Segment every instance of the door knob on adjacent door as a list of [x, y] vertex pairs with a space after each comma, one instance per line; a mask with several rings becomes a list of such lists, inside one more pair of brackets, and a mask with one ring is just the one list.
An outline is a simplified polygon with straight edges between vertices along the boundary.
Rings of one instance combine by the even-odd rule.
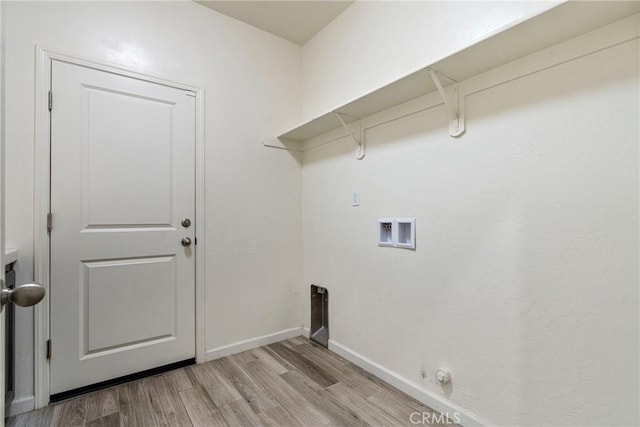
[[33, 283], [19, 285], [13, 289], [9, 289], [3, 288], [0, 292], [0, 312], [5, 304], [12, 303], [24, 307], [33, 306], [42, 300], [45, 294], [45, 290], [43, 286]]
[[181, 241], [182, 246], [186, 247], [190, 246], [192, 242], [190, 238], [188, 237], [184, 237]]

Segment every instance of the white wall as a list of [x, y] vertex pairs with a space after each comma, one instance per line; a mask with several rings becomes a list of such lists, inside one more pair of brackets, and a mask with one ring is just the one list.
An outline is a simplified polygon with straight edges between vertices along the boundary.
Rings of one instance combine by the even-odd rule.
[[[353, 142], [345, 138], [303, 153], [304, 302], [308, 301], [309, 283], [324, 284], [330, 291], [330, 330], [332, 340], [425, 390], [497, 425], [639, 425], [638, 306], [639, 101], [639, 48], [637, 39], [470, 95], [466, 99], [467, 133], [457, 141], [447, 135], [447, 113], [442, 105], [366, 131], [367, 156], [360, 162], [353, 158]], [[416, 217], [418, 246], [415, 251], [376, 247], [377, 217]], [[433, 377], [438, 366], [452, 370], [452, 385], [441, 388]], [[340, 75], [353, 76], [340, 62], [326, 62], [324, 70], [335, 64], [337, 72], [328, 74], [327, 85]], [[354, 63], [355, 73], [378, 58], [380, 53], [367, 52], [365, 60]], [[351, 190], [360, 189], [360, 207], [351, 207]], [[305, 108], [315, 109], [324, 102], [317, 93]], [[337, 97], [328, 86], [326, 99], [334, 102]], [[388, 21], [395, 19], [391, 4]]]
[[356, 1], [303, 47], [303, 61], [302, 120], [306, 121], [392, 82], [470, 45], [505, 27], [532, 17], [562, 2], [558, 1], [396, 1]]
[[[3, 115], [0, 113], [0, 250], [4, 247], [5, 236], [4, 219], [5, 213], [3, 200], [4, 199], [4, 124]], [[0, 2], [0, 111], [4, 111], [4, 22], [3, 7]], [[4, 341], [4, 318], [1, 319], [0, 324], [2, 338]], [[0, 266], [3, 266], [5, 261], [4, 257], [4, 253], [0, 252]], [[5, 409], [3, 405], [0, 409], [0, 418], [4, 419], [5, 413]], [[6, 361], [4, 351], [0, 356], [0, 360], [2, 360], [3, 368]], [[0, 278], [5, 279], [4, 268], [0, 272]]]
[[[191, 2], [2, 2], [5, 8], [7, 77], [6, 103], [7, 201], [7, 245], [19, 247], [18, 280], [24, 282], [33, 279], [34, 71], [36, 45], [115, 64], [155, 76], [204, 87], [206, 91], [206, 307], [206, 348], [210, 349], [301, 325], [295, 294], [301, 278], [301, 160], [285, 152], [263, 149], [261, 140], [276, 128], [295, 124], [299, 117], [300, 47]], [[32, 395], [32, 310], [18, 309], [17, 399]]]

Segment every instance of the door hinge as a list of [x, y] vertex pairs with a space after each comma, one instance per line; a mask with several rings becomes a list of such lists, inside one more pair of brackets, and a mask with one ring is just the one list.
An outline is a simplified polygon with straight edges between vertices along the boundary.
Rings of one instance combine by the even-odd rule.
[[52, 351], [51, 339], [48, 339], [46, 343], [46, 359], [49, 360], [51, 359]]
[[194, 245], [197, 245], [197, 237], [195, 237], [194, 240]]
[[49, 91], [48, 94], [48, 107], [49, 111], [52, 111], [52, 107], [53, 99], [52, 91]]
[[48, 213], [47, 216], [47, 232], [50, 233], [52, 229], [52, 213]]

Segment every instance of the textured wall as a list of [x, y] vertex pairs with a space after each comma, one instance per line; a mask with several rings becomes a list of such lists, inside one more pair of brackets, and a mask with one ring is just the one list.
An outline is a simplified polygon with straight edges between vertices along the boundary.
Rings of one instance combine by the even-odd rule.
[[[638, 281], [638, 222], [639, 48], [636, 40], [467, 96], [467, 133], [457, 141], [448, 136], [443, 105], [366, 131], [367, 153], [363, 161], [353, 159], [353, 142], [346, 138], [305, 152], [303, 167], [304, 292], [309, 283], [323, 284], [330, 289], [330, 338], [401, 376], [497, 425], [638, 425]], [[376, 247], [378, 217], [416, 217], [418, 246], [415, 251]], [[452, 386], [441, 388], [433, 377], [438, 366], [452, 370]], [[351, 207], [351, 190], [360, 189], [361, 207]]]

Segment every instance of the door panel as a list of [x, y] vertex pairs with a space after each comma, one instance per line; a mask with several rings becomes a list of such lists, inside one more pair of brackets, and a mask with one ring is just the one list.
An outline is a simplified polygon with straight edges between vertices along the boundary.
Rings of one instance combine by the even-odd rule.
[[[195, 100], [191, 93], [159, 84], [59, 61], [52, 60], [53, 109], [51, 115], [51, 212], [54, 220], [51, 235], [51, 395], [95, 383], [195, 357], [195, 293], [194, 248], [181, 246], [182, 237], [194, 239], [195, 191]], [[186, 229], [179, 223], [184, 218], [190, 218], [193, 224]]]
[[87, 126], [84, 141], [87, 145], [82, 163], [84, 175], [82, 197], [84, 201], [87, 227], [97, 227], [147, 225], [169, 226], [172, 222], [172, 182], [171, 169], [173, 146], [172, 132], [173, 104], [163, 100], [142, 98], [133, 94], [116, 93], [95, 88], [83, 87], [83, 122]]
[[[83, 262], [84, 272], [83, 282], [81, 286], [80, 311], [82, 318], [80, 336], [84, 344], [84, 352], [80, 358], [93, 357], [106, 351], [125, 351], [132, 346], [156, 344], [159, 340], [176, 339], [176, 308], [174, 303], [177, 292], [176, 267], [175, 256], [159, 257], [87, 262]], [[126, 298], [120, 298], [117, 305], [103, 304], [115, 295], [126, 295]], [[145, 317], [139, 316], [139, 311], [144, 311]], [[146, 278], [141, 282], [140, 277]]]

